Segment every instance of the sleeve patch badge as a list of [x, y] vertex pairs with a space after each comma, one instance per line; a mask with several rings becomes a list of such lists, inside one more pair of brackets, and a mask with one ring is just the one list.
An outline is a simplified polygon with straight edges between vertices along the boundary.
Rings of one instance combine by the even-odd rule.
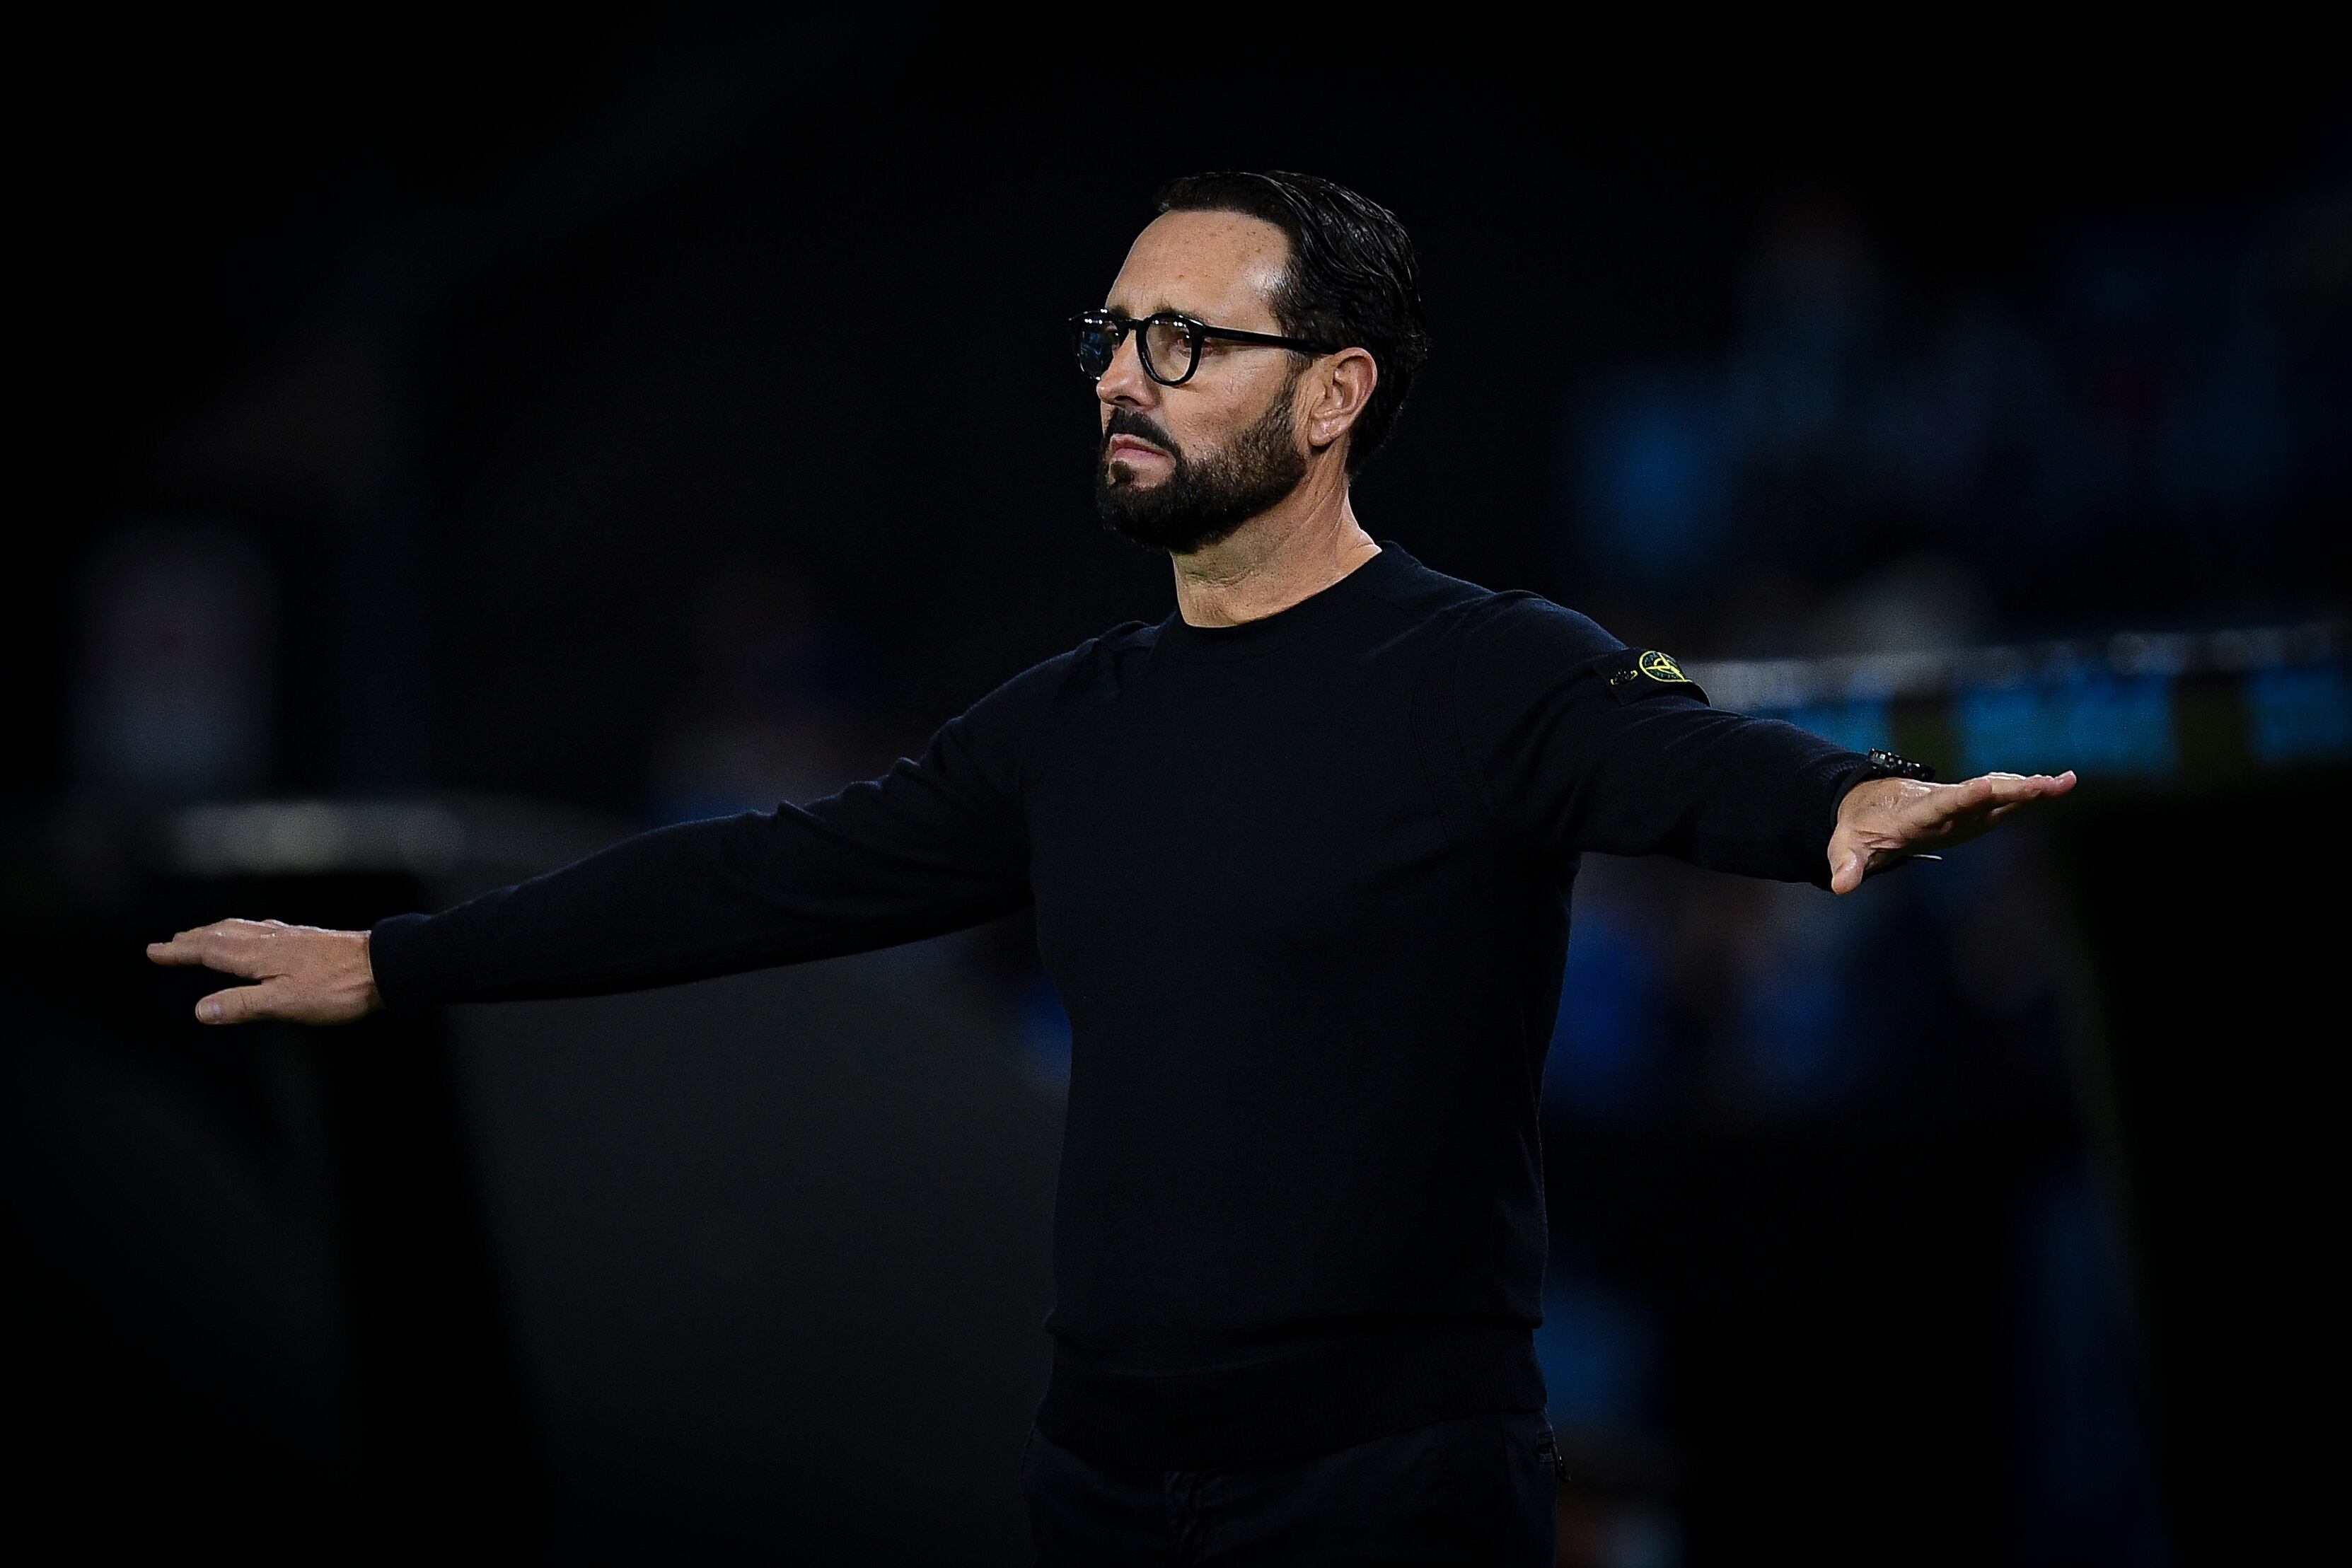
[[1662, 652], [1653, 650], [1641, 653], [1636, 665], [1641, 673], [1657, 681], [1668, 683], [1692, 684], [1671, 656]]

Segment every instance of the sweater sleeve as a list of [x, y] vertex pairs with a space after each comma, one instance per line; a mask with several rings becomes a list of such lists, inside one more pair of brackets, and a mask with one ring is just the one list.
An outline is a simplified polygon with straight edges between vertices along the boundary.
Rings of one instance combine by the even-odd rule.
[[579, 862], [432, 915], [403, 915], [376, 925], [370, 940], [378, 988], [389, 1010], [408, 1011], [439, 1003], [574, 997], [643, 988], [892, 946], [980, 923], [1028, 903], [1029, 839], [1019, 789], [1023, 752], [1084, 647], [1018, 675], [937, 731], [918, 758], [901, 758], [884, 775], [811, 803], [667, 827], [629, 838]]
[[1471, 613], [1461, 633], [1457, 694], [1463, 744], [1489, 816], [1517, 839], [1559, 862], [1584, 850], [1621, 855], [1670, 854], [1712, 869], [1783, 881], [1828, 883], [1827, 849], [1839, 801], [1869, 771], [1870, 760], [1788, 724], [1716, 711], [1666, 654], [1629, 649], [1590, 620], [1530, 594], [1503, 594]]

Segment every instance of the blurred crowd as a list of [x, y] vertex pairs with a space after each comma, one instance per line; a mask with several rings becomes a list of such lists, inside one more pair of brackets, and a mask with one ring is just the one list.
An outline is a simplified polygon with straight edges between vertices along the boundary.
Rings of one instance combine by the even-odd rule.
[[2053, 634], [2123, 623], [2222, 622], [2310, 612], [2329, 591], [2309, 574], [2340, 559], [2339, 521], [2352, 482], [2344, 428], [2352, 400], [2352, 207], [2335, 191], [2231, 210], [2074, 222], [2046, 237], [2009, 291], [1920, 275], [1890, 263], [1853, 214], [1827, 198], [1789, 201], [1749, 250], [1733, 335], [1718, 354], [1616, 366], [1576, 412], [1569, 438], [1576, 580], [1639, 602], [1715, 599], [1720, 611], [1697, 653], [1750, 655], [1962, 645], [1995, 633]]

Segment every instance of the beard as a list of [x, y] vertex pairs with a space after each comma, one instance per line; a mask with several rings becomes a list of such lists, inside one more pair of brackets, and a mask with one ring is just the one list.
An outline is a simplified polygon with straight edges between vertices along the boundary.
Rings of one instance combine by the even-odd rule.
[[[1292, 426], [1293, 392], [1299, 375], [1295, 370], [1263, 414], [1223, 448], [1198, 459], [1189, 457], [1161, 427], [1143, 414], [1128, 408], [1115, 408], [1102, 434], [1095, 472], [1097, 511], [1106, 527], [1141, 547], [1186, 555], [1227, 538], [1251, 518], [1271, 508], [1296, 490], [1307, 472], [1307, 457], [1297, 447]], [[1106, 457], [1110, 438], [1128, 434], [1150, 442], [1169, 454], [1172, 464], [1168, 478], [1150, 488], [1139, 486], [1123, 465], [1113, 465]]]

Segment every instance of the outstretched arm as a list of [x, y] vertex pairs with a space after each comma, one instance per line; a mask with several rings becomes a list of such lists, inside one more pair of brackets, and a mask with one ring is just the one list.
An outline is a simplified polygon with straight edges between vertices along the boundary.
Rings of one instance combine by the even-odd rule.
[[1558, 857], [1583, 851], [1625, 855], [1670, 854], [1712, 869], [1853, 891], [1869, 875], [1908, 858], [1978, 836], [2019, 806], [2072, 789], [2075, 776], [1990, 775], [1948, 786], [1877, 776], [1872, 760], [1781, 721], [1715, 711], [1669, 657], [1627, 648], [1584, 618], [1533, 597], [1503, 595], [1465, 625], [1456, 686], [1474, 772], [1491, 781], [1488, 795], [1516, 831]]
[[1842, 800], [1828, 852], [1832, 891], [1842, 895], [1855, 891], [1868, 876], [1911, 857], [1979, 837], [2010, 813], [2038, 800], [2063, 795], [2074, 787], [2077, 776], [2071, 769], [2057, 776], [1993, 773], [1951, 784], [1928, 783], [1906, 779], [1874, 779], [1856, 785]]
[[148, 950], [156, 963], [205, 966], [252, 982], [205, 997], [196, 1010], [203, 1022], [228, 1024], [270, 1018], [311, 1024], [352, 1021], [382, 1006], [398, 1013], [442, 1003], [576, 997], [637, 989], [896, 945], [977, 924], [1026, 902], [1028, 842], [1016, 782], [1024, 747], [1083, 649], [1031, 669], [942, 727], [919, 758], [903, 758], [886, 775], [809, 804], [674, 826], [635, 836], [575, 863], [434, 915], [398, 915], [362, 934], [235, 919], [185, 932]]

